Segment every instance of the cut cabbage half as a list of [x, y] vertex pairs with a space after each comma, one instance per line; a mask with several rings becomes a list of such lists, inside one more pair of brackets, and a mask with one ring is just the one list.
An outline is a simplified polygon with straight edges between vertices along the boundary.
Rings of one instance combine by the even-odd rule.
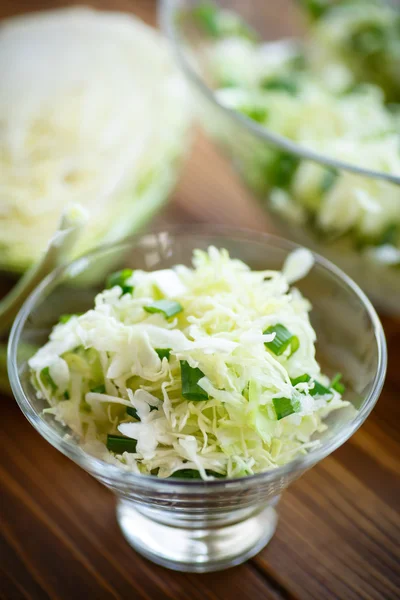
[[89, 211], [90, 218], [86, 233], [76, 250], [78, 254], [102, 242], [111, 242], [138, 228], [165, 200], [177, 176], [179, 159], [185, 148], [189, 116], [186, 88], [175, 68], [166, 44], [157, 32], [134, 17], [126, 14], [95, 11], [88, 8], [71, 8], [33, 14], [2, 21], [0, 32], [0, 269], [24, 270], [38, 259], [56, 228], [63, 209], [67, 204], [78, 203]]

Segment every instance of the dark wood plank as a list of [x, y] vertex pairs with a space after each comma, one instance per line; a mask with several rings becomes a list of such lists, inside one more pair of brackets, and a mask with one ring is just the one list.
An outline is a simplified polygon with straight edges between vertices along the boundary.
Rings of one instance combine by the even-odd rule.
[[379, 418], [380, 414], [386, 414], [392, 399], [390, 393], [385, 390], [372, 416], [350, 441], [295, 483], [283, 496], [280, 525], [272, 542], [255, 560], [263, 571], [270, 574], [301, 598], [335, 598], [348, 599], [369, 598], [375, 600], [394, 600], [400, 596], [400, 437], [397, 431], [388, 427], [385, 421]]
[[[24, 562], [28, 561], [33, 572], [37, 573], [41, 584], [50, 597], [73, 597], [78, 587], [86, 597], [111, 598], [118, 598], [108, 583], [99, 572], [95, 570], [89, 559], [71, 543], [69, 536], [63, 534], [61, 527], [50, 519], [42, 507], [33, 500], [25, 491], [23, 487], [4, 471], [0, 468], [1, 486], [1, 496], [4, 504], [3, 508], [5, 523], [2, 524], [2, 532]], [[62, 565], [62, 568], [55, 569], [53, 565]], [[70, 571], [74, 572], [74, 578], [70, 577]]]
[[[268, 549], [260, 555], [259, 561], [268, 560], [269, 564], [278, 569], [282, 549], [274, 550], [274, 542], [282, 540], [289, 550], [285, 550], [281, 558], [285, 560], [285, 582], [291, 581], [300, 597], [325, 598], [352, 598], [395, 599], [399, 587], [399, 554], [397, 541], [399, 534], [399, 519], [391, 508], [379, 499], [370, 489], [363, 485], [341, 464], [333, 459], [329, 459], [321, 466], [317, 467], [287, 493], [283, 501], [281, 526], [274, 541]], [[288, 574], [292, 569], [301, 571]]]
[[0, 590], [4, 595], [5, 598], [28, 598], [32, 600], [48, 600], [50, 597], [30, 570], [28, 566], [23, 561], [12, 543], [11, 544], [2, 532], [0, 535]]
[[0, 600], [20, 600], [25, 599], [29, 600], [29, 597], [22, 587], [15, 581], [0, 567]]

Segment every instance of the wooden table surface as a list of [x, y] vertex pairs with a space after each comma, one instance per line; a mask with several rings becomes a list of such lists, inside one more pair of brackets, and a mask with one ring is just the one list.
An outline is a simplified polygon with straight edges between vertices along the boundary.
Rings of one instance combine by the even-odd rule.
[[[13, 400], [1, 397], [0, 510], [0, 597], [7, 600], [32, 599], [121, 599], [252, 600], [287, 599], [394, 600], [400, 598], [400, 367], [400, 322], [385, 318], [384, 324], [389, 346], [389, 371], [383, 394], [369, 419], [350, 441], [306, 474], [286, 491], [281, 502], [279, 526], [273, 540], [258, 556], [241, 566], [224, 572], [201, 575], [175, 573], [150, 563], [132, 550], [122, 537], [115, 519], [115, 499], [109, 491], [44, 441], [27, 422]], [[250, 199], [226, 164], [204, 139], [198, 138], [180, 184], [169, 207], [161, 218], [162, 223], [202, 221], [268, 230], [265, 217]], [[130, 10], [154, 23], [154, 3], [150, 0], [97, 1], [97, 6]], [[2, 0], [0, 16], [59, 5], [64, 2]]]

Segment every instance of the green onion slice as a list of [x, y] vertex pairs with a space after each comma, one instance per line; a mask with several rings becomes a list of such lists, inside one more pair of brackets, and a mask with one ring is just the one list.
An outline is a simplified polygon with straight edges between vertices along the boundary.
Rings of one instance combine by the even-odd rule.
[[50, 367], [46, 367], [41, 371], [40, 375], [43, 383], [46, 387], [50, 387], [53, 391], [57, 391], [57, 386], [50, 374]]
[[107, 434], [107, 449], [117, 454], [123, 454], [124, 452], [135, 453], [136, 449], [137, 441], [133, 439], [122, 436], [117, 435], [113, 435]]
[[81, 316], [79, 315], [83, 313], [78, 313], [74, 314], [64, 314], [60, 316], [59, 321], [60, 324], [64, 324], [68, 322], [72, 317], [77, 316]]
[[137, 410], [133, 407], [127, 407], [126, 410], [127, 414], [137, 420], [140, 421], [140, 419], [138, 415]]
[[246, 105], [242, 105], [239, 109], [241, 113], [258, 123], [263, 123], [267, 120], [268, 112], [266, 108], [262, 107]]
[[155, 351], [158, 355], [161, 360], [163, 360], [163, 358], [166, 358], [168, 361], [170, 357], [171, 348], [161, 348], [159, 349], [155, 349]]
[[314, 387], [308, 393], [312, 396], [323, 396], [328, 395], [332, 396], [332, 394], [331, 390], [315, 380], [313, 380], [314, 384]]
[[326, 193], [333, 187], [337, 180], [339, 174], [337, 170], [333, 168], [327, 168], [324, 173], [322, 177], [321, 183], [320, 185], [321, 191], [324, 195]]
[[311, 378], [309, 374], [304, 374], [296, 378], [291, 378], [291, 382], [294, 387], [299, 383], [312, 382], [314, 383], [314, 387], [309, 390], [309, 395], [313, 396], [317, 396], [332, 395], [331, 389], [328, 388], [316, 380]]
[[281, 77], [277, 76], [265, 80], [261, 83], [261, 87], [266, 90], [273, 90], [286, 92], [290, 95], [295, 96], [298, 92], [298, 86], [296, 82], [292, 78], [286, 77]]
[[293, 386], [295, 386], [300, 383], [306, 383], [310, 381], [311, 377], [307, 374], [303, 374], [295, 378], [292, 378], [290, 379]]
[[221, 10], [215, 3], [208, 0], [204, 0], [197, 3], [193, 9], [192, 14], [197, 23], [207, 35], [214, 38], [231, 37], [242, 37], [254, 41], [257, 37], [256, 33], [241, 19], [233, 13]]
[[204, 373], [198, 368], [192, 368], [187, 361], [180, 361], [182, 386], [182, 393], [183, 397], [189, 400], [198, 401], [208, 400], [209, 397], [206, 391], [201, 388], [198, 384], [198, 381], [204, 377]]
[[394, 223], [388, 225], [385, 229], [381, 235], [379, 240], [378, 245], [383, 245], [387, 244], [392, 245], [397, 245], [397, 241], [399, 237], [400, 229], [398, 224]]
[[268, 165], [266, 173], [267, 180], [270, 187], [276, 187], [284, 189], [288, 189], [292, 182], [296, 171], [300, 162], [298, 158], [290, 154], [283, 152], [278, 152]]
[[332, 4], [329, 0], [301, 0], [301, 3], [311, 19], [316, 20], [320, 19], [330, 8]]
[[360, 54], [371, 58], [372, 57], [383, 51], [387, 42], [385, 31], [381, 25], [377, 23], [366, 23], [365, 25], [352, 33], [348, 43], [349, 43], [351, 50]]
[[132, 276], [134, 270], [128, 269], [123, 269], [112, 274], [107, 278], [106, 283], [106, 288], [108, 289], [112, 288], [116, 286], [121, 286], [123, 295], [127, 293], [132, 293], [134, 289], [133, 286], [126, 285], [126, 281]]
[[273, 403], [277, 418], [279, 420], [288, 416], [296, 412], [301, 412], [301, 403], [298, 399], [294, 398], [290, 399], [285, 397], [280, 397], [278, 398], [273, 398]]
[[337, 373], [333, 378], [330, 385], [331, 389], [333, 389], [339, 393], [339, 394], [343, 394], [344, 393], [346, 388], [345, 387], [343, 383], [341, 383], [342, 375], [341, 373]]
[[[201, 475], [200, 475], [199, 471], [192, 469], [182, 469], [175, 472], [170, 476], [171, 478], [190, 479], [201, 479]], [[227, 476], [210, 470], [206, 470], [206, 474], [209, 476], [212, 476], [216, 478], [224, 478]]]
[[198, 22], [198, 23], [204, 30], [207, 34], [213, 37], [219, 37], [220, 31], [218, 24], [218, 9], [215, 4], [211, 2], [203, 1], [198, 4], [193, 10], [193, 15]]
[[275, 333], [275, 338], [270, 342], [265, 342], [265, 346], [270, 350], [276, 355], [279, 356], [283, 354], [288, 347], [291, 349], [290, 356], [299, 348], [299, 341], [298, 337], [292, 334], [284, 325], [280, 324], [276, 324], [267, 328], [264, 332], [264, 334], [268, 334]]
[[91, 389], [90, 391], [93, 393], [105, 394], [106, 393], [106, 389], [104, 384], [97, 386]]
[[179, 313], [183, 311], [183, 308], [180, 303], [172, 300], [163, 299], [155, 302], [149, 305], [143, 307], [146, 312], [151, 313], [162, 313], [168, 319]]
[[[139, 421], [141, 420], [138, 414], [136, 409], [133, 407], [127, 407], [126, 411], [128, 415]], [[157, 407], [153, 406], [150, 406], [150, 412], [152, 412], [154, 410], [158, 410]]]

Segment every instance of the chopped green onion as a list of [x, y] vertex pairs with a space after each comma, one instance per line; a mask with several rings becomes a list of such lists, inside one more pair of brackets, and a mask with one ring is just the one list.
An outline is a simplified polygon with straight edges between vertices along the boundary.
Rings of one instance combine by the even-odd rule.
[[133, 272], [131, 269], [123, 269], [112, 274], [107, 278], [106, 283], [106, 288], [108, 289], [112, 288], [116, 286], [120, 286], [122, 290], [122, 294], [131, 293], [133, 292], [134, 287], [126, 284], [127, 280], [132, 276]]
[[135, 453], [136, 451], [137, 440], [136, 440], [122, 436], [117, 435], [113, 435], [107, 434], [107, 449], [117, 454], [123, 454], [124, 452]]
[[381, 236], [378, 242], [378, 245], [387, 245], [385, 244], [396, 246], [399, 238], [399, 224], [393, 223], [386, 227]]
[[[176, 471], [170, 476], [171, 478], [190, 479], [201, 479], [201, 476], [198, 470], [190, 469], [181, 469], [183, 470]], [[206, 470], [206, 474], [209, 476], [212, 476], [216, 478], [224, 478], [227, 476], [210, 470]]]
[[[126, 411], [128, 415], [139, 421], [141, 420], [138, 414], [136, 409], [133, 407], [127, 407]], [[153, 406], [150, 406], [150, 412], [152, 412], [154, 410], [158, 410], [157, 407]]]
[[93, 393], [105, 394], [106, 390], [105, 385], [100, 385], [90, 389], [92, 390], [89, 390]]
[[286, 92], [291, 95], [295, 96], [298, 92], [298, 86], [296, 82], [292, 78], [286, 77], [273, 77], [263, 81], [261, 84], [261, 87], [266, 90], [278, 91], [282, 91]]
[[269, 164], [267, 168], [266, 176], [269, 186], [288, 189], [292, 181], [296, 170], [300, 162], [298, 158], [288, 153], [282, 152], [278, 152]]
[[301, 3], [311, 19], [316, 20], [322, 17], [329, 9], [332, 5], [331, 0], [301, 0]]
[[291, 356], [299, 349], [300, 345], [300, 344], [299, 340], [297, 336], [293, 336], [292, 342], [291, 345], [291, 351], [289, 356]]
[[252, 106], [248, 106], [244, 105], [239, 108], [239, 111], [243, 114], [256, 122], [261, 123], [265, 123], [268, 116], [268, 112], [266, 108], [262, 107]]
[[140, 421], [140, 419], [136, 409], [133, 407], [127, 407], [126, 411], [128, 415], [139, 421]]
[[60, 316], [59, 321], [60, 324], [64, 324], [68, 322], [73, 316], [77, 316], [78, 315], [70, 314], [64, 314]]
[[315, 380], [313, 380], [314, 384], [314, 387], [308, 393], [312, 396], [319, 396], [332, 395], [332, 394], [331, 390]]
[[305, 383], [309, 382], [311, 378], [310, 375], [306, 374], [304, 374], [294, 378], [292, 378], [290, 379], [293, 386], [295, 386], [299, 383]]
[[201, 479], [201, 477], [199, 471], [192, 469], [183, 469], [178, 471], [177, 471], [172, 474], [171, 477], [185, 479]]
[[273, 403], [277, 418], [279, 420], [288, 416], [296, 412], [301, 412], [301, 404], [299, 400], [295, 398], [291, 399], [284, 397], [280, 397], [278, 398], [273, 398]]
[[326, 193], [332, 188], [336, 181], [338, 176], [338, 172], [337, 170], [332, 168], [327, 168], [324, 172], [320, 186], [321, 191], [324, 195]]
[[53, 391], [57, 390], [57, 386], [56, 384], [50, 375], [50, 369], [51, 368], [47, 367], [42, 370], [40, 375], [43, 383], [46, 387], [50, 387]]
[[366, 23], [359, 30], [353, 32], [349, 41], [351, 49], [365, 56], [370, 56], [383, 51], [387, 42], [385, 31], [378, 23]]
[[146, 312], [151, 313], [162, 313], [168, 319], [179, 313], [183, 311], [183, 308], [180, 303], [172, 300], [162, 299], [164, 300], [159, 300], [149, 305], [143, 307]]
[[215, 38], [224, 37], [242, 37], [254, 41], [257, 37], [255, 31], [250, 28], [242, 19], [235, 14], [228, 11], [220, 10], [218, 6], [212, 2], [205, 0], [195, 6], [192, 13], [201, 28], [210, 36]]
[[345, 387], [343, 383], [341, 383], [342, 375], [341, 373], [337, 373], [333, 378], [330, 385], [331, 389], [333, 389], [339, 393], [339, 394], [343, 394], [345, 391]]
[[[313, 388], [309, 390], [309, 395], [313, 396], [317, 396], [332, 395], [331, 390], [326, 387], [316, 380], [313, 380], [308, 374], [304, 374], [296, 378], [290, 379], [293, 386], [297, 385], [299, 383], [313, 382], [314, 386]], [[339, 376], [339, 380], [340, 378], [342, 376]]]
[[299, 341], [298, 337], [292, 334], [284, 325], [280, 324], [276, 324], [267, 328], [264, 332], [264, 334], [268, 334], [275, 333], [275, 338], [270, 342], [265, 342], [265, 346], [270, 350], [276, 355], [281, 356], [289, 346], [291, 350], [290, 356], [299, 348]]
[[161, 360], [163, 360], [163, 358], [166, 358], [168, 361], [170, 357], [171, 348], [162, 348], [160, 349], [155, 349], [156, 352]]
[[200, 25], [204, 30], [207, 34], [213, 37], [218, 37], [220, 33], [218, 23], [218, 8], [214, 3], [210, 2], [204, 1], [195, 6], [193, 10], [193, 15]]
[[204, 377], [204, 373], [198, 368], [192, 368], [187, 361], [180, 361], [182, 386], [182, 393], [183, 397], [189, 400], [198, 401], [207, 400], [209, 397], [206, 391], [201, 388], [198, 384], [198, 381]]

